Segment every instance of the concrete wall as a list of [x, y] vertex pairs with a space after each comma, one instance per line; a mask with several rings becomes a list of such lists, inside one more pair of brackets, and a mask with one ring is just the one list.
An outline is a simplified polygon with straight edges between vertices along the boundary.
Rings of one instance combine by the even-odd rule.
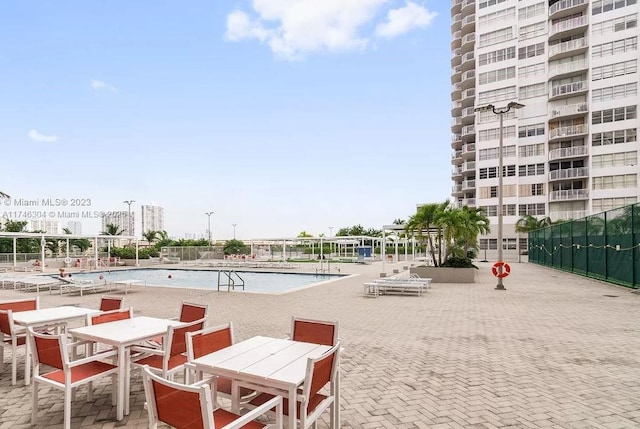
[[431, 278], [433, 283], [475, 283], [475, 278], [477, 270], [474, 268], [462, 268], [440, 267], [419, 266], [419, 267], [409, 269], [411, 274], [417, 274], [423, 278]]

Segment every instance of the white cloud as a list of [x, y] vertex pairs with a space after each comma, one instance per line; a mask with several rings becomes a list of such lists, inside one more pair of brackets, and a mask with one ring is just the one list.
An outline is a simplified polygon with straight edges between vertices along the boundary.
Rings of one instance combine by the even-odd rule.
[[40, 133], [36, 130], [31, 129], [27, 134], [30, 139], [37, 142], [54, 142], [58, 140], [58, 136], [48, 136]]
[[370, 25], [387, 0], [253, 0], [252, 4], [256, 17], [252, 18], [245, 11], [237, 10], [228, 15], [226, 36], [228, 40], [235, 41], [255, 39], [268, 45], [277, 56], [291, 60], [298, 59], [306, 53], [324, 51], [331, 52], [362, 49], [368, 46], [368, 38], [358, 33], [366, 26]]
[[378, 37], [391, 38], [404, 34], [414, 29], [427, 27], [438, 14], [430, 11], [424, 7], [412, 2], [408, 1], [405, 7], [389, 10], [387, 14], [387, 21], [377, 26], [375, 32]]
[[117, 88], [103, 81], [97, 80], [93, 79], [95, 80], [91, 80], [91, 87], [95, 90], [107, 90], [113, 92], [118, 92]]

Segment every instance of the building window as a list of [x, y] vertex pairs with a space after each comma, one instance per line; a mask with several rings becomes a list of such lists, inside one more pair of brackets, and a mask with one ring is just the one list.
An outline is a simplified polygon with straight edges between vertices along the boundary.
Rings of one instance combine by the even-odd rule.
[[500, 22], [508, 21], [515, 18], [515, 7], [504, 9], [499, 11], [480, 16], [478, 19], [478, 25], [485, 26], [493, 23]]
[[537, 63], [539, 64], [528, 65], [530, 66], [519, 67], [518, 72], [518, 78], [527, 78], [531, 77], [544, 75], [546, 72], [545, 63]]
[[518, 215], [521, 216], [531, 215], [532, 216], [545, 215], [545, 203], [535, 203], [533, 204], [520, 204], [518, 210]]
[[637, 59], [611, 64], [599, 67], [592, 68], [592, 81], [602, 80], [625, 75], [629, 74], [633, 74], [637, 72]]
[[547, 34], [546, 25], [546, 21], [542, 21], [530, 25], [524, 26], [519, 28], [519, 40], [523, 41], [531, 38]]
[[498, 4], [503, 2], [507, 0], [481, 0], [478, 5], [479, 7], [479, 9], [481, 9]]
[[484, 238], [479, 240], [480, 251], [481, 250], [497, 250], [497, 239], [488, 239]]
[[515, 238], [503, 238], [503, 250], [516, 250], [516, 244], [517, 242]]
[[607, 43], [592, 46], [592, 57], [595, 58], [603, 57], [626, 52], [633, 51], [637, 50], [637, 36], [626, 38]]
[[541, 2], [527, 7], [520, 8], [518, 11], [518, 19], [521, 20], [532, 18], [541, 15], [545, 14], [546, 12], [545, 2]]
[[597, 0], [592, 3], [592, 15], [596, 15], [636, 4], [637, 0]]
[[596, 23], [592, 24], [592, 35], [600, 35], [605, 34], [611, 32], [618, 32], [637, 27], [637, 14], [634, 13], [629, 15]]
[[599, 102], [612, 100], [630, 97], [637, 95], [637, 82], [630, 83], [603, 88], [597, 89], [592, 90], [592, 102]]
[[489, 197], [492, 198], [497, 198], [498, 196], [498, 190], [497, 192], [498, 187], [496, 186], [491, 186], [489, 190]]
[[519, 99], [526, 99], [546, 95], [547, 93], [546, 87], [546, 83], [542, 82], [544, 83], [539, 83], [520, 87], [519, 92]]
[[596, 111], [592, 113], [592, 124], [599, 124], [633, 119], [637, 119], [637, 105], [630, 106], [622, 107], [619, 108]]
[[[500, 128], [491, 128], [493, 129], [482, 130], [478, 131], [478, 141], [483, 142], [483, 141], [498, 140], [500, 136]], [[515, 126], [508, 126], [503, 128], [503, 138], [509, 138], [515, 136]]]
[[592, 199], [592, 208], [594, 213], [596, 213], [613, 209], [636, 203], [638, 199], [635, 197], [617, 197], [619, 198], [614, 198]]
[[513, 78], [515, 78], [515, 67], [508, 67], [506, 68], [500, 69], [484, 73], [480, 73], [479, 78], [479, 84], [485, 84], [492, 83]]
[[627, 174], [625, 175], [604, 176], [598, 177], [592, 177], [592, 188], [595, 190], [610, 189], [631, 188], [635, 188], [637, 185], [637, 174]]
[[592, 146], [602, 146], [606, 145], [628, 143], [637, 141], [637, 131], [636, 127], [631, 129], [618, 130], [609, 132], [593, 133], [592, 136]]
[[[481, 149], [478, 154], [479, 160], [485, 160], [498, 159], [499, 155], [499, 148], [490, 148], [486, 149]], [[503, 147], [503, 158], [514, 157], [515, 155], [516, 145], [509, 146]]]
[[518, 176], [522, 177], [538, 175], [545, 175], [545, 167], [544, 163], [537, 163], [539, 164], [518, 165]]
[[628, 166], [632, 166], [637, 165], [637, 151], [630, 151], [628, 152], [621, 152], [608, 154], [594, 155], [592, 158], [592, 168], [604, 168], [611, 167]]
[[523, 47], [518, 49], [518, 59], [520, 60], [528, 58], [536, 57], [537, 56], [544, 55], [545, 49], [545, 45], [544, 41], [539, 43]]
[[514, 46], [490, 52], [479, 55], [478, 60], [480, 66], [499, 62], [515, 58], [516, 52]]
[[513, 27], [510, 26], [484, 34], [481, 34], [478, 40], [478, 47], [484, 47], [499, 43], [510, 40], [514, 38], [513, 33]]
[[545, 143], [537, 143], [539, 144], [534, 144], [522, 146], [518, 148], [519, 150], [519, 157], [524, 158], [524, 157], [539, 156], [545, 154]]
[[538, 124], [534, 124], [523, 126], [518, 127], [518, 137], [521, 138], [545, 135], [545, 123], [540, 123]]
[[489, 167], [487, 168], [480, 168], [479, 171], [479, 179], [497, 178], [497, 167]]

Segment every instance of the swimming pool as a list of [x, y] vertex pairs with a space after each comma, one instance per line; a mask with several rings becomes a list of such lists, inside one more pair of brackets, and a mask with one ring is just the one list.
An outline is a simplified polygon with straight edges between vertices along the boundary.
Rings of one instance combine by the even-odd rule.
[[[101, 275], [108, 282], [115, 282], [125, 280], [143, 280], [147, 285], [186, 288], [212, 289], [217, 291], [218, 279], [218, 270], [153, 269], [135, 269], [112, 271], [96, 271], [89, 273], [83, 273], [73, 274], [73, 279], [98, 281]], [[316, 275], [312, 274], [280, 273], [235, 271], [244, 281], [245, 285], [244, 292], [271, 293], [279, 293], [288, 292], [319, 283], [343, 278], [343, 275], [331, 274]], [[221, 281], [223, 282], [227, 279], [221, 274]], [[227, 290], [227, 286], [221, 286], [220, 290]], [[235, 291], [243, 291], [240, 287]]]

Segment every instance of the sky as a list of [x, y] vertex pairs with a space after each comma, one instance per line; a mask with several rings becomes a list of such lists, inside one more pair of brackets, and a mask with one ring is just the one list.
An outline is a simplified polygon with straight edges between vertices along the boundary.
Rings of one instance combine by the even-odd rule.
[[[138, 233], [141, 203], [165, 207], [165, 231], [177, 239], [187, 233], [206, 235], [209, 211], [214, 239], [232, 238], [235, 223], [237, 239], [293, 237], [304, 231], [315, 236], [358, 224], [373, 229], [413, 215], [419, 203], [444, 201], [451, 195], [450, 2], [431, 0], [185, 0], [62, 0], [3, 0], [0, 4], [0, 180], [0, 189], [14, 200], [0, 208], [0, 217], [16, 219], [40, 215], [57, 218], [60, 212], [83, 216], [83, 233], [94, 234], [102, 228], [92, 212], [128, 210], [125, 200], [134, 200]], [[39, 206], [17, 207], [15, 199], [40, 201]]]

